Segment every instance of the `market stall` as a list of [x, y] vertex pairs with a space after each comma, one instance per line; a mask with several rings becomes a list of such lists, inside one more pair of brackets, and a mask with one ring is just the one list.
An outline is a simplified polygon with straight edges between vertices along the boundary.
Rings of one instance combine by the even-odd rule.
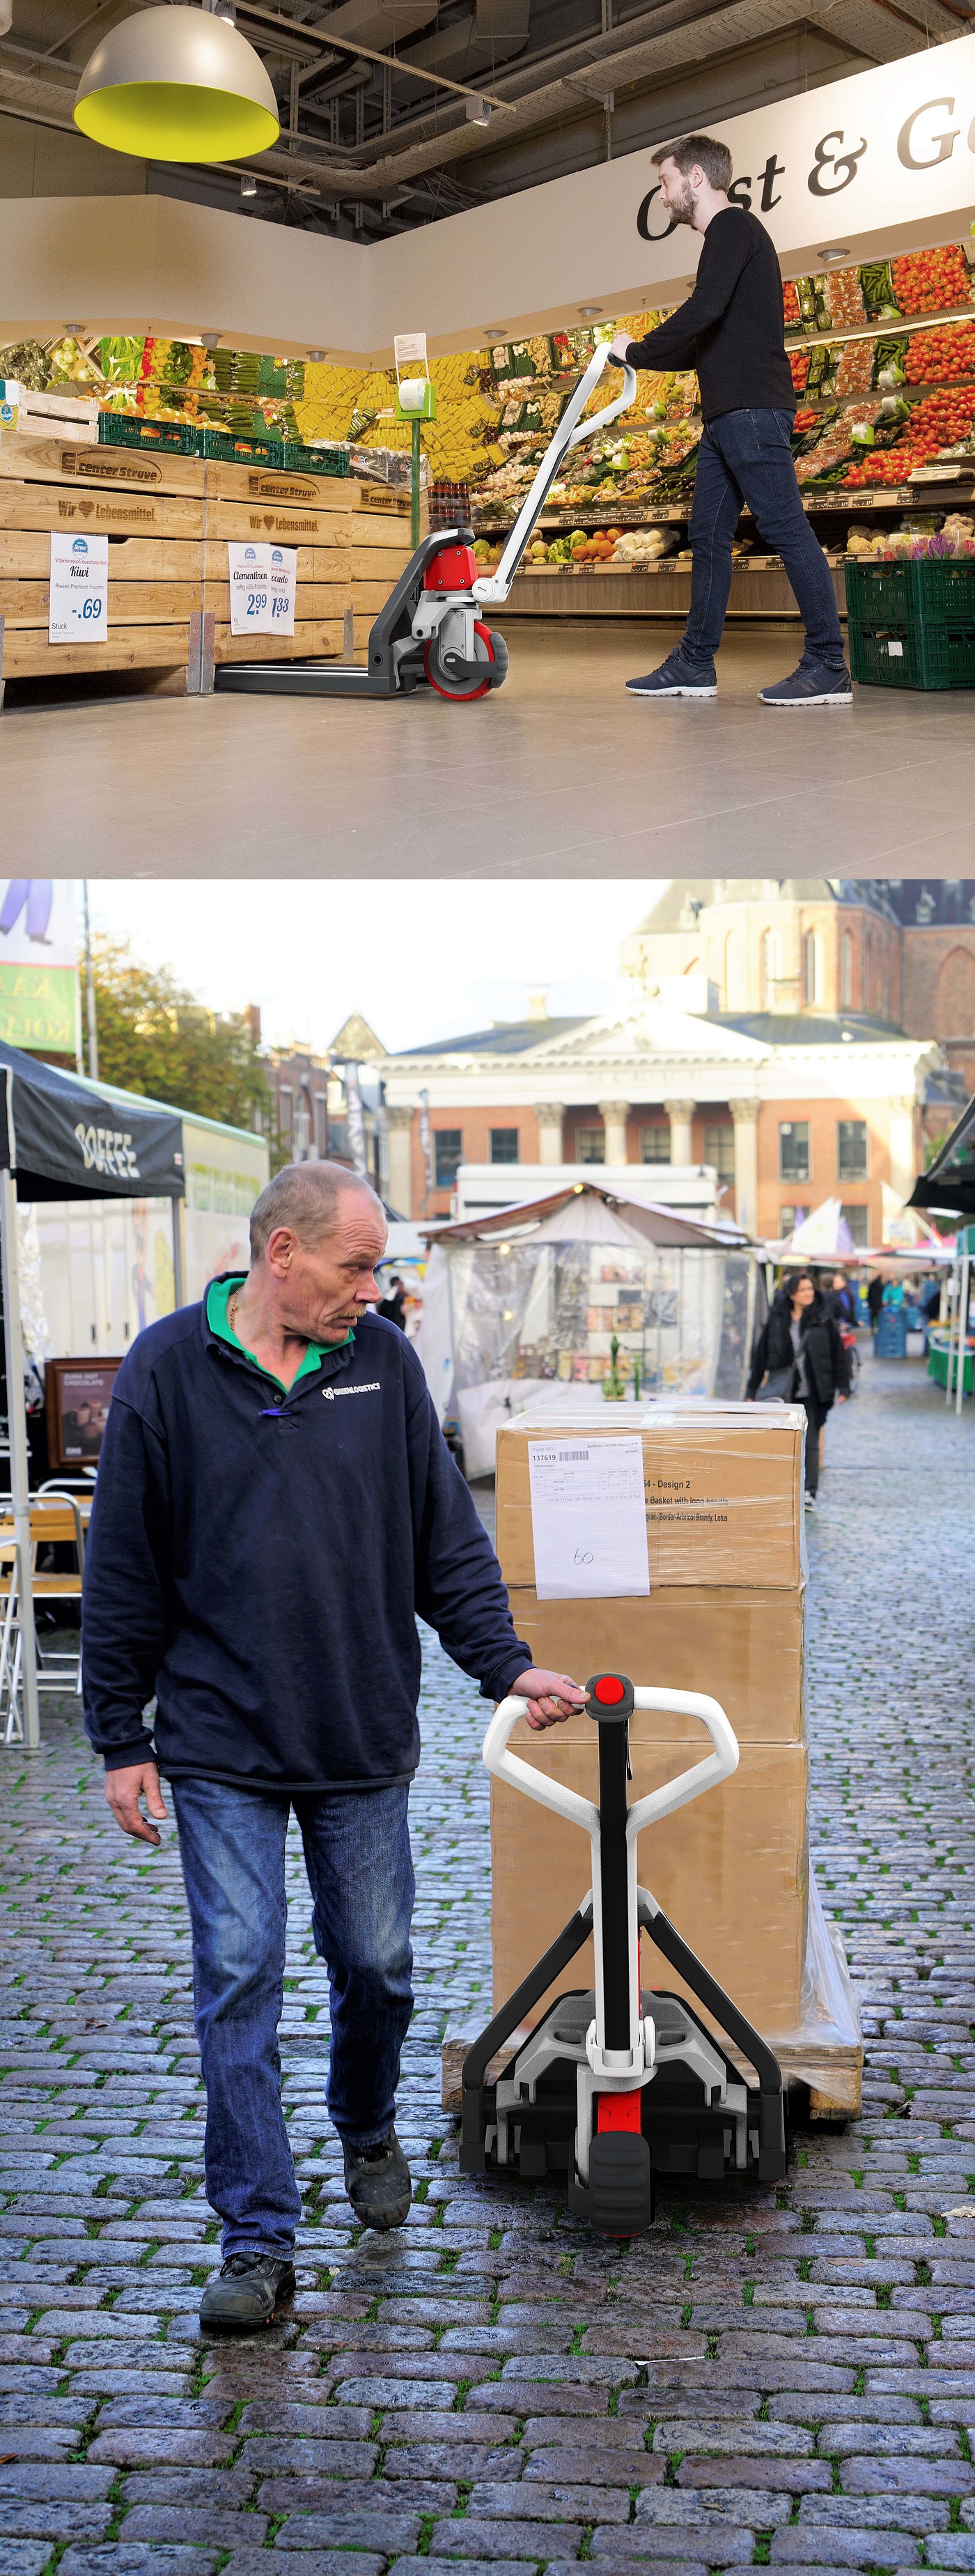
[[442, 1422], [457, 1424], [469, 1476], [492, 1472], [496, 1429], [528, 1404], [558, 1410], [674, 1394], [736, 1400], [743, 1395], [751, 1347], [765, 1309], [757, 1249], [737, 1228], [699, 1225], [662, 1207], [624, 1200], [587, 1182], [558, 1190], [532, 1204], [440, 1228], [430, 1246], [419, 1351]]
[[178, 1211], [185, 1185], [182, 1121], [177, 1113], [93, 1086], [0, 1042], [0, 1240], [12, 1514], [17, 1556], [17, 1595], [22, 1654], [23, 1730], [25, 1751], [36, 1750], [41, 1742], [31, 1575], [30, 1491], [24, 1394], [24, 1349], [21, 1326], [21, 1288], [17, 1216], [18, 1205], [56, 1200], [159, 1198], [171, 1202], [176, 1303], [182, 1302], [182, 1250]]

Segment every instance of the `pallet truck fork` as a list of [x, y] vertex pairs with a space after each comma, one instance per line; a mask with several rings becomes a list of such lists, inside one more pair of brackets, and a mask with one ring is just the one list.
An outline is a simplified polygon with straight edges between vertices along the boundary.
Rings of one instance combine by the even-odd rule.
[[635, 400], [636, 374], [625, 366], [621, 392], [590, 420], [581, 417], [607, 361], [607, 344], [600, 343], [571, 396], [493, 572], [480, 575], [473, 551], [474, 531], [461, 523], [426, 537], [417, 548], [371, 630], [365, 667], [318, 661], [281, 661], [220, 664], [215, 673], [215, 688], [225, 691], [384, 699], [428, 689], [455, 703], [477, 700], [502, 684], [509, 666], [505, 640], [484, 621], [484, 611], [503, 602], [563, 460], [572, 449], [608, 425]]
[[[636, 1883], [637, 1835], [735, 1772], [738, 1743], [721, 1705], [705, 1695], [635, 1687], [625, 1676], [603, 1673], [587, 1683], [588, 1713], [598, 1729], [599, 1802], [597, 1806], [508, 1751], [508, 1739], [527, 1702], [511, 1695], [498, 1709], [487, 1731], [482, 1755], [489, 1772], [590, 1833], [593, 1859], [593, 1885], [571, 1920], [466, 2055], [462, 2078], [461, 2170], [473, 2174], [554, 2175], [566, 2186], [569, 2208], [609, 2235], [626, 2238], [651, 2226], [657, 2175], [782, 2180], [786, 2170], [783, 2087], [777, 2058], [666, 1919], [651, 1893]], [[644, 1798], [628, 1805], [629, 1721], [634, 1709], [675, 1712], [700, 1719], [713, 1739], [710, 1755]], [[758, 2076], [758, 2088], [749, 2087], [711, 2031], [681, 1996], [640, 1987], [640, 1935], [643, 1930]], [[492, 2060], [592, 1934], [595, 1952], [595, 1989], [560, 1994], [494, 2083], [487, 2079]]]

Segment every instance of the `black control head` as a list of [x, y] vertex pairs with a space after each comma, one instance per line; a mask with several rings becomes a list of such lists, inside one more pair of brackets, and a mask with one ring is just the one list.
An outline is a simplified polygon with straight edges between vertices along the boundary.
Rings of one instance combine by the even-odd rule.
[[603, 1673], [590, 1678], [586, 1686], [589, 1715], [600, 1724], [627, 1724], [634, 1711], [634, 1686], [628, 1678], [619, 1674]]

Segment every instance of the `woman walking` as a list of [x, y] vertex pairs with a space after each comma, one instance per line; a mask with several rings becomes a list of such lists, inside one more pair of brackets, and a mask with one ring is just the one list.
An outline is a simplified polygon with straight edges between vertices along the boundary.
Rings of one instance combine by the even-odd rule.
[[810, 1273], [788, 1273], [777, 1292], [766, 1323], [756, 1342], [746, 1394], [751, 1401], [801, 1401], [807, 1414], [807, 1433], [805, 1449], [805, 1508], [812, 1509], [818, 1488], [820, 1433], [834, 1401], [845, 1402], [850, 1386], [849, 1362], [840, 1333]]

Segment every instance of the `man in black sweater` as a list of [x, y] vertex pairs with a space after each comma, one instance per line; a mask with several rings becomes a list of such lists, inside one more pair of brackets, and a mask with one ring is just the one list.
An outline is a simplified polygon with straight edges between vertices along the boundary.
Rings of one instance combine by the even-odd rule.
[[733, 539], [742, 505], [749, 510], [766, 545], [782, 556], [806, 629], [805, 651], [795, 673], [758, 693], [773, 707], [853, 704], [831, 574], [803, 510], [790, 449], [795, 399], [785, 347], [781, 274], [771, 238], [755, 216], [728, 200], [732, 159], [724, 143], [694, 134], [651, 156], [660, 173], [660, 204], [675, 222], [687, 224], [705, 237], [696, 283], [690, 299], [639, 343], [621, 330], [612, 343], [613, 358], [641, 369], [697, 368], [705, 427], [699, 444], [690, 536], [692, 555], [691, 607], [682, 640], [659, 669], [626, 685], [638, 696], [712, 698], [716, 695], [715, 652], [720, 641], [730, 588]]
[[499, 1567], [464, 1480], [445, 1446], [418, 1357], [404, 1333], [370, 1315], [387, 1232], [381, 1202], [346, 1167], [308, 1162], [277, 1173], [251, 1210], [251, 1268], [211, 1282], [203, 1300], [143, 1329], [119, 1370], [102, 1452], [84, 1576], [85, 1726], [106, 1767], [106, 1797], [123, 1832], [159, 1844], [160, 1770], [170, 1780], [192, 1931], [195, 2014], [207, 2099], [205, 2170], [208, 2199], [223, 2221], [223, 2267], [200, 2301], [203, 2326], [241, 2330], [266, 2326], [294, 2290], [293, 2247], [301, 2206], [281, 2103], [277, 2032], [285, 1958], [285, 1841], [293, 1808], [313, 1897], [313, 1942], [328, 1964], [332, 2022], [327, 2101], [343, 2146], [346, 2189], [359, 2225], [383, 2231], [406, 2222], [412, 2183], [393, 2123], [401, 2050], [412, 2011], [410, 1929], [413, 1888], [406, 1801], [419, 1756], [420, 1614], [487, 1699], [523, 1696], [529, 1727], [546, 1727], [586, 1701], [570, 1677], [537, 1670], [516, 1635]]

